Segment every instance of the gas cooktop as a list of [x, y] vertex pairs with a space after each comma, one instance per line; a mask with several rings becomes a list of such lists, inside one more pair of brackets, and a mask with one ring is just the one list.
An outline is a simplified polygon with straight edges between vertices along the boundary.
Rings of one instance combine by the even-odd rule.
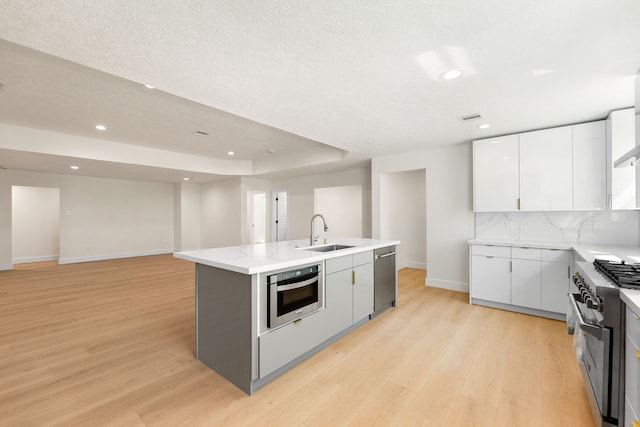
[[640, 289], [640, 263], [627, 263], [623, 260], [619, 262], [599, 259], [596, 259], [593, 264], [596, 269], [603, 274], [615, 284], [621, 288], [636, 289]]

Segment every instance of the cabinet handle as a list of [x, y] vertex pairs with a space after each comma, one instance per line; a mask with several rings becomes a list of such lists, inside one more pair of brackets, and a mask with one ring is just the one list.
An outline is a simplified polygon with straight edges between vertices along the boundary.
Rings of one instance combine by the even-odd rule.
[[302, 322], [302, 318], [300, 318], [293, 321], [294, 324], [298, 324]]
[[510, 272], [513, 272], [513, 261], [510, 261]]
[[521, 200], [519, 197], [517, 200], [517, 209], [520, 210], [521, 208]]
[[636, 349], [635, 351], [634, 349], [635, 354], [638, 359], [640, 359], [640, 350]]
[[494, 258], [494, 256], [488, 256], [487, 254], [486, 258]]
[[567, 277], [570, 278], [570, 266], [568, 266], [567, 269]]
[[355, 285], [356, 283], [356, 273], [354, 269], [352, 272], [352, 285]]
[[[612, 209], [612, 194], [608, 194], [607, 199], [607, 207], [610, 209]], [[640, 426], [633, 426], [636, 427], [640, 427]]]

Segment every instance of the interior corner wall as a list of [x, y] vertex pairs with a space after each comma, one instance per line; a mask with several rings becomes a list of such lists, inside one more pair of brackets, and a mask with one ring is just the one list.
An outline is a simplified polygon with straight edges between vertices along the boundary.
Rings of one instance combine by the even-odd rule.
[[12, 259], [12, 211], [11, 207], [12, 193], [12, 187], [8, 178], [9, 172], [6, 170], [0, 170], [0, 270], [8, 270], [13, 268]]
[[171, 184], [100, 178], [10, 170], [2, 170], [0, 174], [0, 233], [7, 237], [0, 240], [0, 266], [11, 265], [11, 189], [12, 185], [39, 187], [54, 187], [60, 189], [60, 263], [69, 263], [165, 253], [171, 253], [173, 248], [173, 188]]
[[289, 239], [308, 239], [310, 230], [310, 220], [314, 213], [314, 188], [337, 187], [341, 186], [360, 185], [362, 189], [362, 237], [371, 238], [371, 171], [370, 167], [365, 167], [314, 175], [300, 176], [293, 178], [272, 181], [272, 188], [288, 190], [289, 216]]
[[200, 248], [200, 229], [201, 225], [200, 216], [200, 185], [196, 183], [184, 183], [174, 184], [174, 250], [178, 251], [185, 250], [192, 250]]
[[234, 177], [226, 179], [200, 184], [200, 206], [201, 238], [200, 243], [202, 248], [208, 248], [241, 245], [241, 216], [242, 203], [241, 196], [241, 177]]
[[474, 237], [475, 229], [474, 215], [472, 209], [472, 154], [470, 142], [451, 146], [389, 156], [382, 156], [372, 159], [372, 229], [374, 238], [379, 238], [381, 233], [380, 204], [380, 182], [381, 174], [421, 169], [425, 169], [426, 177], [426, 227], [427, 285], [456, 290], [468, 291], [469, 281], [469, 268], [468, 241]]

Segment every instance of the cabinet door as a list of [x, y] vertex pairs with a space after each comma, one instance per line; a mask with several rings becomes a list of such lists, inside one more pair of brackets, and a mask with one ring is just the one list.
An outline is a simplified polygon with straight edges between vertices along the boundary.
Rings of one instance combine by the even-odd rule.
[[474, 212], [495, 212], [518, 211], [519, 185], [518, 158], [518, 135], [507, 135], [509, 136], [473, 141], [473, 158]]
[[572, 186], [573, 182], [572, 173], [572, 130], [570, 126], [563, 127], [525, 133], [519, 135], [520, 185], [520, 210], [533, 211], [572, 210]]
[[597, 121], [573, 126], [573, 210], [599, 210], [606, 209], [606, 134], [606, 128], [605, 121]]
[[512, 259], [511, 293], [511, 304], [531, 308], [540, 309], [541, 305], [541, 262], [538, 260], [534, 260]]
[[615, 161], [635, 146], [635, 110], [633, 107], [626, 109], [611, 112], [607, 120], [606, 127], [607, 137], [607, 167], [609, 208], [614, 209], [636, 209], [636, 167], [628, 167], [614, 168]]
[[352, 280], [353, 300], [353, 315], [352, 320], [354, 323], [370, 315], [374, 309], [374, 278], [373, 263], [365, 264], [354, 268]]
[[510, 304], [511, 302], [511, 263], [510, 259], [478, 255], [472, 255], [471, 289], [471, 298]]
[[351, 326], [352, 322], [352, 314], [353, 298], [352, 291], [352, 274], [351, 269], [325, 275], [325, 308], [330, 318], [327, 322], [327, 338], [331, 337]]
[[567, 303], [568, 299], [567, 295], [570, 287], [569, 278], [570, 273], [569, 269], [570, 263], [542, 262], [542, 304], [541, 309], [558, 313], [566, 313]]

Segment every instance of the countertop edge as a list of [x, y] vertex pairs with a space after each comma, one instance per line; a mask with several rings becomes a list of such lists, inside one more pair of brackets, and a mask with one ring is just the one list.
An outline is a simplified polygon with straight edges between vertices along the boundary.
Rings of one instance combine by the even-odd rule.
[[533, 248], [550, 249], [572, 250], [575, 246], [573, 244], [567, 243], [532, 241], [514, 241], [502, 240], [480, 239], [472, 239], [468, 241], [468, 245], [489, 245], [500, 246], [523, 247]]
[[[363, 252], [401, 244], [400, 240], [386, 240], [386, 241], [357, 246], [330, 252], [316, 252], [309, 251], [310, 256], [303, 258], [280, 261], [275, 261], [269, 264], [265, 264], [253, 267], [246, 267], [191, 255], [183, 252], [174, 252], [173, 256], [180, 259], [227, 270], [243, 274], [251, 275], [304, 265], [316, 263], [329, 259]], [[343, 243], [336, 239], [335, 243]], [[296, 250], [304, 250], [302, 249], [293, 249]]]
[[624, 289], [620, 289], [620, 294], [621, 298], [626, 305], [635, 313], [640, 315], [640, 290]]

